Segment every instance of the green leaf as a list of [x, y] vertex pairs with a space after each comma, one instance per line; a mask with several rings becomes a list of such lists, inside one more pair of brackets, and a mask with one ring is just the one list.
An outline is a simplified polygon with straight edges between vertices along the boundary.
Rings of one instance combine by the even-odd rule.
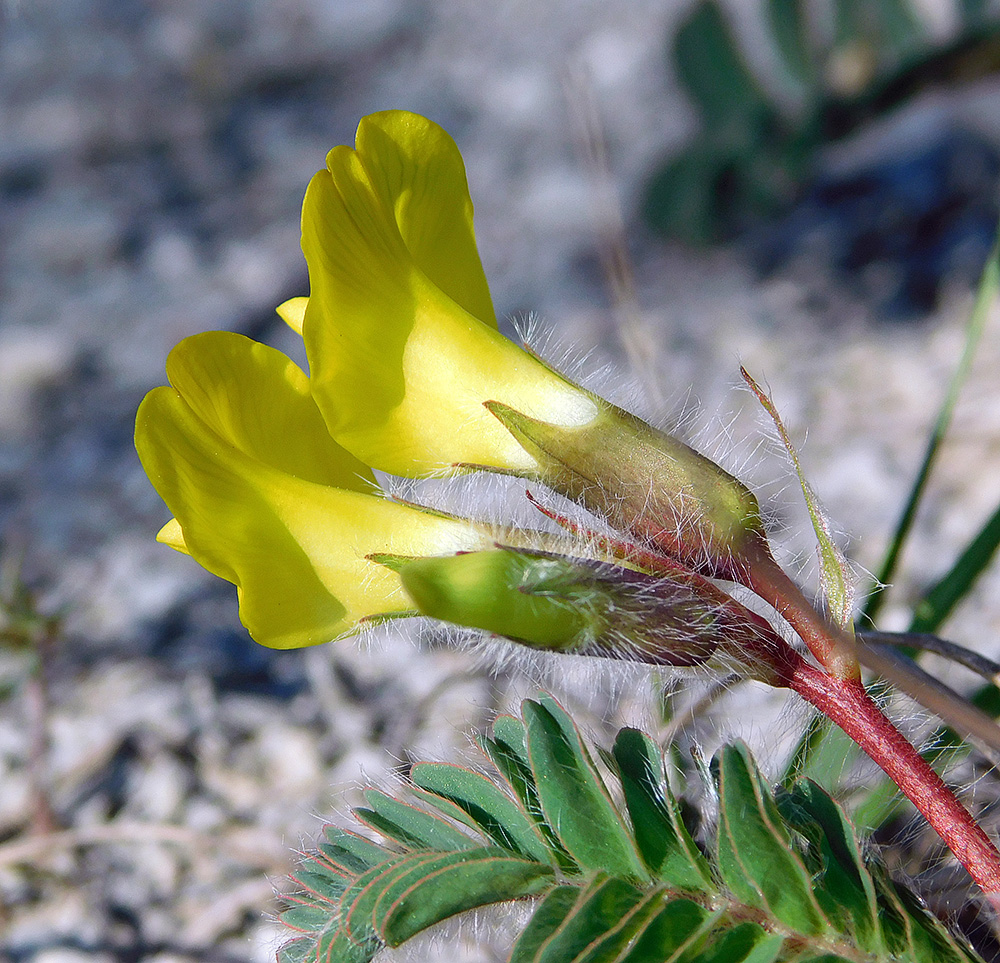
[[329, 824], [324, 829], [324, 834], [328, 842], [320, 845], [319, 849], [323, 856], [335, 866], [340, 868], [350, 875], [355, 876], [383, 861], [391, 854], [387, 849], [357, 834]]
[[280, 914], [280, 921], [291, 929], [301, 932], [317, 932], [329, 925], [331, 917], [330, 908], [314, 904], [304, 904], [291, 907]]
[[382, 943], [372, 934], [366, 935], [363, 939], [355, 940], [343, 928], [332, 928], [316, 941], [313, 951], [307, 959], [312, 963], [370, 963], [382, 948]]
[[682, 951], [696, 951], [702, 947], [709, 935], [722, 919], [722, 911], [712, 913], [695, 902], [683, 898], [673, 900], [663, 905], [659, 912], [649, 920], [636, 937], [627, 954], [621, 958], [621, 963], [648, 963], [653, 960], [672, 960], [678, 958], [687, 959], [687, 954]]
[[808, 8], [807, 0], [766, 0], [767, 23], [784, 67], [790, 77], [800, 85], [810, 88], [817, 86], [819, 78], [819, 65], [809, 39]]
[[315, 960], [316, 948], [315, 939], [296, 939], [283, 944], [279, 949], [277, 955], [277, 963], [306, 963], [306, 961]]
[[876, 573], [875, 581], [863, 614], [866, 621], [874, 625], [884, 600], [884, 588], [894, 580], [898, 561], [909, 535], [939, 451], [950, 424], [958, 398], [967, 378], [993, 304], [1000, 289], [1000, 236], [991, 249], [979, 283], [975, 302], [966, 327], [963, 353], [953, 373], [929, 437], [921, 464], [882, 562]]
[[521, 720], [507, 714], [502, 714], [497, 717], [493, 724], [493, 735], [495, 740], [515, 754], [527, 767], [529, 764], [527, 750], [525, 725]]
[[736, 897], [749, 905], [759, 907], [798, 933], [815, 936], [830, 928], [812, 893], [809, 874], [792, 846], [790, 836], [771, 795], [744, 745], [723, 746], [713, 761], [719, 792], [718, 867], [724, 882]]
[[965, 25], [973, 24], [977, 24], [988, 16], [990, 0], [960, 0], [959, 7], [961, 17]]
[[372, 912], [377, 901], [396, 875], [406, 873], [416, 865], [434, 858], [435, 854], [421, 852], [414, 854], [396, 856], [362, 873], [345, 892], [341, 900], [339, 916], [340, 926], [351, 941], [360, 944], [378, 938], [373, 925]]
[[541, 816], [541, 807], [527, 758], [522, 759], [520, 753], [504, 743], [482, 735], [477, 741], [481, 749], [497, 769], [527, 812], [532, 815]]
[[928, 910], [921, 900], [904, 887], [891, 880], [886, 872], [882, 871], [874, 876], [880, 893], [880, 904], [884, 912], [886, 906], [892, 906], [902, 919], [905, 928], [907, 956], [915, 963], [966, 963], [974, 957], [951, 936], [943, 925]]
[[778, 797], [778, 809], [787, 822], [808, 838], [815, 860], [813, 890], [825, 914], [840, 932], [851, 934], [856, 945], [867, 953], [884, 954], [885, 949], [878, 918], [878, 907], [875, 887], [862, 858], [859, 845], [853, 829], [842, 811], [816, 782], [803, 781]]
[[374, 909], [376, 931], [389, 946], [397, 946], [423, 930], [461, 912], [493, 903], [536, 895], [550, 887], [554, 874], [551, 867], [537, 862], [513, 858], [504, 850], [483, 848], [443, 856], [419, 866], [404, 875], [398, 875], [382, 894]]
[[407, 794], [414, 803], [429, 810], [433, 810], [470, 829], [478, 835], [482, 835], [482, 829], [467, 812], [452, 802], [437, 794], [423, 789], [414, 785], [408, 785]]
[[756, 80], [747, 67], [718, 3], [713, 0], [700, 0], [677, 30], [672, 46], [672, 63], [680, 81], [702, 111], [707, 129], [723, 143], [743, 143], [753, 138], [751, 132], [761, 115], [770, 115], [772, 111]]
[[743, 922], [724, 932], [706, 949], [690, 960], [690, 963], [772, 963], [778, 958], [784, 943], [784, 938], [780, 935], [769, 933], [756, 923]]
[[648, 868], [661, 880], [681, 890], [714, 891], [715, 887], [707, 861], [698, 849], [680, 818], [676, 801], [662, 777], [662, 755], [652, 739], [635, 729], [623, 729], [618, 733], [613, 752], [637, 846]]
[[319, 860], [314, 860], [307, 864], [310, 868], [301, 868], [296, 872], [294, 879], [299, 886], [317, 898], [334, 904], [340, 897], [351, 881], [351, 876], [324, 866]]
[[[419, 764], [412, 769], [419, 806], [370, 790], [364, 816], [404, 848], [399, 853], [329, 826], [319, 855], [304, 864], [297, 877], [301, 889], [281, 918], [297, 936], [279, 951], [279, 963], [369, 963], [383, 946], [397, 947], [427, 928], [460, 913], [497, 902], [541, 898], [538, 908], [516, 943], [509, 963], [859, 963], [971, 963], [976, 960], [910, 893], [890, 880], [883, 868], [866, 866], [853, 828], [832, 799], [813, 783], [796, 784], [775, 802], [744, 746], [723, 747], [713, 764], [718, 787], [719, 815], [714, 861], [701, 854], [685, 830], [663, 776], [660, 752], [648, 735], [623, 729], [606, 759], [626, 801], [633, 827], [619, 815], [571, 719], [549, 696], [522, 705], [525, 724], [501, 725], [501, 739], [483, 743], [519, 773], [523, 790], [537, 791], [540, 824], [500, 787], [479, 773], [451, 765]], [[540, 839], [539, 830], [561, 836], [579, 861], [563, 867]], [[640, 860], [675, 873], [651, 881]], [[472, 838], [439, 814], [464, 821], [479, 838]], [[674, 877], [696, 881], [687, 896]], [[516, 846], [534, 850], [539, 859], [523, 857]], [[503, 845], [480, 845], [483, 837]]]
[[371, 809], [356, 808], [355, 815], [380, 833], [408, 847], [441, 851], [475, 848], [476, 842], [444, 819], [401, 801], [379, 790], [369, 789], [363, 794]]
[[[644, 894], [644, 898], [633, 906], [607, 929], [606, 934], [596, 938], [578, 958], [578, 963], [613, 963], [621, 959], [640, 933], [646, 930], [653, 918], [663, 911], [671, 895], [662, 890], [653, 890]], [[672, 905], [681, 906], [680, 901], [675, 901]]]
[[597, 870], [642, 880], [648, 877], [628, 828], [613, 803], [591, 760], [575, 726], [563, 710], [549, 697], [545, 705], [527, 700], [521, 705], [526, 724], [528, 752], [541, 804], [547, 820], [568, 852], [584, 870]]
[[562, 885], [553, 887], [546, 895], [532, 916], [530, 921], [516, 942], [508, 963], [533, 963], [548, 940], [563, 922], [576, 903], [580, 890], [577, 886]]
[[[577, 872], [579, 868], [567, 852], [546, 820], [527, 758], [527, 751], [524, 743], [525, 735], [522, 723], [507, 716], [500, 716], [494, 724], [495, 740], [484, 736], [478, 739], [479, 747], [495, 766], [528, 815], [535, 823], [550, 849], [554, 852], [560, 868], [571, 874]], [[508, 724], [497, 730], [497, 725], [503, 719], [517, 724], [517, 729]]]
[[643, 202], [643, 215], [650, 227], [659, 234], [699, 246], [722, 240], [729, 233], [720, 186], [740, 160], [733, 152], [704, 139], [697, 139], [683, 151], [670, 159], [651, 179], [647, 186]]
[[410, 773], [414, 784], [451, 802], [467, 814], [481, 831], [499, 845], [536, 861], [550, 863], [553, 854], [539, 834], [535, 823], [513, 800], [488, 778], [463, 767], [445, 764], [425, 764], [415, 765]]
[[1000, 546], [1000, 505], [994, 512], [961, 554], [950, 570], [927, 592], [916, 607], [908, 631], [912, 633], [925, 632], [933, 633], [942, 625], [957, 604], [966, 596], [985, 569], [990, 565]]
[[823, 597], [830, 615], [839, 626], [846, 626], [852, 621], [855, 592], [850, 568], [844, 555], [836, 544], [832, 534], [830, 523], [803, 471], [798, 454], [771, 398], [757, 383], [742, 365], [741, 374], [761, 405], [772, 419], [796, 472], [817, 540], [820, 563], [821, 584]]
[[877, 40], [881, 47], [890, 51], [895, 58], [902, 59], [924, 45], [926, 37], [925, 32], [910, 0], [866, 0], [864, 5], [877, 19]]
[[575, 960], [605, 938], [607, 934], [644, 900], [645, 895], [641, 889], [622, 879], [600, 875], [586, 887], [577, 891], [577, 899], [544, 943], [530, 959], [535, 963], [564, 963]]

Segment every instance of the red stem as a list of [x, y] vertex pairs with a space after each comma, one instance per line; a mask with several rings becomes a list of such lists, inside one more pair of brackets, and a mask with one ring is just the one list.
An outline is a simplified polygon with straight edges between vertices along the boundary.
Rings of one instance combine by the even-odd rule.
[[810, 603], [798, 587], [773, 558], [766, 543], [749, 547], [737, 571], [738, 579], [774, 608], [786, 620], [805, 643], [816, 658], [837, 679], [860, 681], [860, 669], [854, 650], [853, 641], [822, 617]]
[[949, 788], [917, 751], [884, 715], [857, 680], [834, 678], [801, 659], [791, 671], [786, 684], [834, 722], [876, 762], [922, 814], [974, 879], [995, 909], [1000, 910], [1000, 853], [982, 829]]

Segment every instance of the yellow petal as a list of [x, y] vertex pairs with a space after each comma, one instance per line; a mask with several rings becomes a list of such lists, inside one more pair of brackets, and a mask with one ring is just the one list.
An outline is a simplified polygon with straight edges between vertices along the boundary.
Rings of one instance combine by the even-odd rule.
[[308, 379], [304, 372], [281, 352], [235, 333], [218, 331], [199, 334], [181, 341], [169, 355], [166, 366], [169, 380], [193, 411], [208, 427], [246, 455], [290, 475], [321, 484], [366, 491], [375, 487], [371, 469], [333, 441], [310, 393]]
[[325, 486], [285, 473], [252, 457], [212, 429], [174, 388], [157, 388], [146, 397], [137, 414], [136, 445], [145, 470], [181, 526], [187, 551], [206, 569], [238, 585], [241, 619], [255, 641], [275, 648], [289, 648], [325, 642], [355, 630], [360, 619], [374, 615], [404, 613], [412, 609], [395, 572], [364, 558], [375, 551], [418, 556], [482, 546], [485, 537], [461, 520], [425, 512], [369, 494]]
[[305, 312], [308, 301], [308, 297], [294, 297], [277, 306], [276, 311], [283, 321], [293, 330], [301, 336]]
[[473, 224], [473, 209], [463, 159], [453, 139], [440, 126], [417, 114], [395, 110], [372, 114], [362, 119], [357, 130], [356, 151], [385, 210], [393, 216], [400, 235], [413, 260], [429, 280], [474, 317], [496, 328], [496, 320], [487, 282], [478, 253]]
[[182, 529], [176, 518], [171, 518], [159, 531], [156, 536], [156, 541], [166, 545], [184, 554], [190, 554], [185, 543]]
[[[476, 318], [428, 277], [407, 247], [392, 210], [385, 205], [385, 170], [396, 173], [393, 183], [420, 182], [422, 158], [387, 139], [379, 142], [376, 170], [368, 170], [369, 157], [341, 146], [328, 154], [328, 170], [318, 173], [310, 184], [303, 207], [303, 248], [309, 268], [311, 292], [303, 326], [313, 393], [332, 434], [344, 446], [374, 467], [407, 476], [431, 473], [458, 463], [476, 463], [513, 471], [533, 469], [535, 461], [482, 405], [493, 399], [540, 420], [572, 427], [588, 423], [598, 412], [591, 398]], [[412, 188], [412, 203], [448, 203], [446, 199]], [[375, 140], [368, 128], [366, 144]]]

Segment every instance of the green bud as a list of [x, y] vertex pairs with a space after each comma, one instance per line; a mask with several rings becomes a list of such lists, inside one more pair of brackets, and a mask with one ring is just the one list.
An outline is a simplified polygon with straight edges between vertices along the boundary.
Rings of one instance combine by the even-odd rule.
[[422, 614], [456, 624], [482, 629], [534, 648], [576, 654], [600, 656], [664, 665], [691, 666], [704, 664], [718, 652], [727, 656], [730, 668], [741, 667], [746, 674], [776, 684], [777, 674], [767, 666], [782, 645], [769, 625], [696, 573], [669, 579], [658, 578], [603, 562], [508, 548], [449, 556], [393, 561], [404, 588]]
[[563, 574], [563, 565], [555, 559], [543, 559], [511, 550], [499, 549], [444, 557], [423, 558], [410, 561], [398, 569], [405, 590], [422, 614], [461, 625], [481, 629], [519, 641], [530, 646], [557, 651], [571, 651], [577, 647], [586, 630], [586, 616], [570, 598], [524, 591], [525, 587]]
[[533, 475], [548, 487], [575, 500], [619, 529], [626, 530], [704, 574], [725, 577], [741, 569], [742, 556], [755, 557], [765, 537], [759, 506], [753, 493], [732, 475], [679, 440], [656, 429], [620, 408], [598, 399], [602, 413], [582, 427], [564, 427], [533, 419], [496, 400], [484, 404], [541, 466]]

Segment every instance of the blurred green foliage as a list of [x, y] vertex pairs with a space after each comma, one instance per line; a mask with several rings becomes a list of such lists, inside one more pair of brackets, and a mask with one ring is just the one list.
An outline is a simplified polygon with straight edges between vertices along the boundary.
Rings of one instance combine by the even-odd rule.
[[957, 9], [959, 27], [945, 45], [933, 39], [909, 0], [763, 0], [763, 11], [775, 69], [770, 86], [752, 69], [718, 0], [700, 0], [681, 24], [668, 47], [669, 62], [700, 116], [701, 128], [692, 141], [654, 174], [646, 188], [643, 213], [650, 226], [662, 235], [699, 245], [733, 238], [757, 220], [784, 210], [794, 199], [822, 147], [886, 113], [929, 85], [981, 76], [1000, 69], [1000, 27], [990, 14], [986, 0], [964, 0]]

